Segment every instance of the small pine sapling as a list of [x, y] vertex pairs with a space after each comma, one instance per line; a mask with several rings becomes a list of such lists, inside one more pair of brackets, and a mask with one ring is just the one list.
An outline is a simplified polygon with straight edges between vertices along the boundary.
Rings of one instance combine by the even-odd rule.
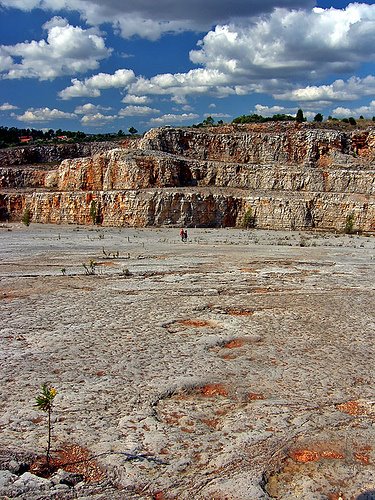
[[46, 462], [48, 469], [50, 465], [50, 456], [51, 442], [52, 428], [51, 417], [53, 406], [54, 399], [58, 391], [48, 383], [44, 383], [41, 388], [41, 392], [36, 398], [36, 402], [35, 406], [48, 414], [48, 440], [46, 454]]

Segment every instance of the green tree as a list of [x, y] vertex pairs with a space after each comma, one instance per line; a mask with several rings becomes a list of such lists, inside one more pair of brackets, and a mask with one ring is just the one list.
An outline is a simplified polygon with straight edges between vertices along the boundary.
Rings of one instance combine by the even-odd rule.
[[128, 130], [131, 135], [137, 134], [138, 131], [133, 126], [128, 129]]
[[302, 109], [298, 109], [296, 116], [296, 121], [297, 123], [301, 123], [305, 121], [305, 120]]
[[54, 399], [57, 393], [56, 389], [48, 384], [50, 383], [44, 383], [41, 388], [41, 392], [36, 398], [36, 407], [44, 412], [48, 413], [48, 440], [46, 453], [46, 457], [47, 467], [49, 467], [50, 463], [51, 436], [52, 432], [51, 415], [52, 412]]
[[351, 125], [356, 125], [356, 121], [353, 117], [349, 117], [349, 118], [348, 120]]
[[323, 115], [321, 113], [317, 113], [314, 118], [314, 122], [322, 122], [323, 120]]
[[210, 126], [214, 125], [214, 120], [211, 116], [207, 116], [203, 121], [203, 124], [207, 126]]

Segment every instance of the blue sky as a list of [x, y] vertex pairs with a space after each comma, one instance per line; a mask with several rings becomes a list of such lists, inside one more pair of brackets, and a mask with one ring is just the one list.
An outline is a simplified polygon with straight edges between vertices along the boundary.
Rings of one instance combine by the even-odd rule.
[[82, 130], [87, 133], [127, 131], [132, 126], [143, 132], [152, 127], [166, 125], [189, 125], [200, 122], [210, 114], [215, 120], [231, 121], [237, 115], [255, 113], [268, 116], [278, 113], [295, 114], [298, 108], [302, 108], [306, 117], [311, 120], [318, 112], [340, 118], [350, 116], [372, 118], [375, 114], [375, 2], [353, 3], [323, 0], [177, 0], [51, 0], [0, 0], [0, 126], [25, 128]]

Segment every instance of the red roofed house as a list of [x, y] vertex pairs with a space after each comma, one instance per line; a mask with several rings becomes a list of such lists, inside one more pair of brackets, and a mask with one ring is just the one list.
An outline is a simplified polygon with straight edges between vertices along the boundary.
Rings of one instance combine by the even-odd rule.
[[23, 143], [27, 143], [32, 141], [33, 139], [33, 137], [31, 136], [21, 136], [19, 139], [20, 142]]

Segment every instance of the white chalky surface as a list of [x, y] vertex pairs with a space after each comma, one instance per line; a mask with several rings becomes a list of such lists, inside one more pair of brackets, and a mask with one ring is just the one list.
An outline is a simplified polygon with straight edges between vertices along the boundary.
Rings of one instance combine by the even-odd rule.
[[[139, 229], [13, 224], [0, 227], [0, 447], [22, 449], [43, 454], [46, 443], [46, 422], [33, 406], [41, 384], [47, 380], [57, 388], [54, 413], [53, 447], [73, 442], [89, 449], [92, 454], [103, 454], [98, 461], [120, 488], [134, 487], [118, 498], [136, 498], [221, 499], [294, 498], [315, 499], [337, 498], [341, 491], [347, 500], [375, 490], [375, 397], [374, 393], [375, 269], [375, 237], [226, 229], [189, 229], [188, 243], [179, 241], [179, 229]], [[121, 452], [147, 455], [157, 460], [125, 461]], [[358, 411], [351, 415], [338, 406], [353, 401]], [[83, 265], [92, 261], [96, 261], [95, 274], [86, 276]], [[300, 458], [306, 450], [316, 458], [307, 462]]]

